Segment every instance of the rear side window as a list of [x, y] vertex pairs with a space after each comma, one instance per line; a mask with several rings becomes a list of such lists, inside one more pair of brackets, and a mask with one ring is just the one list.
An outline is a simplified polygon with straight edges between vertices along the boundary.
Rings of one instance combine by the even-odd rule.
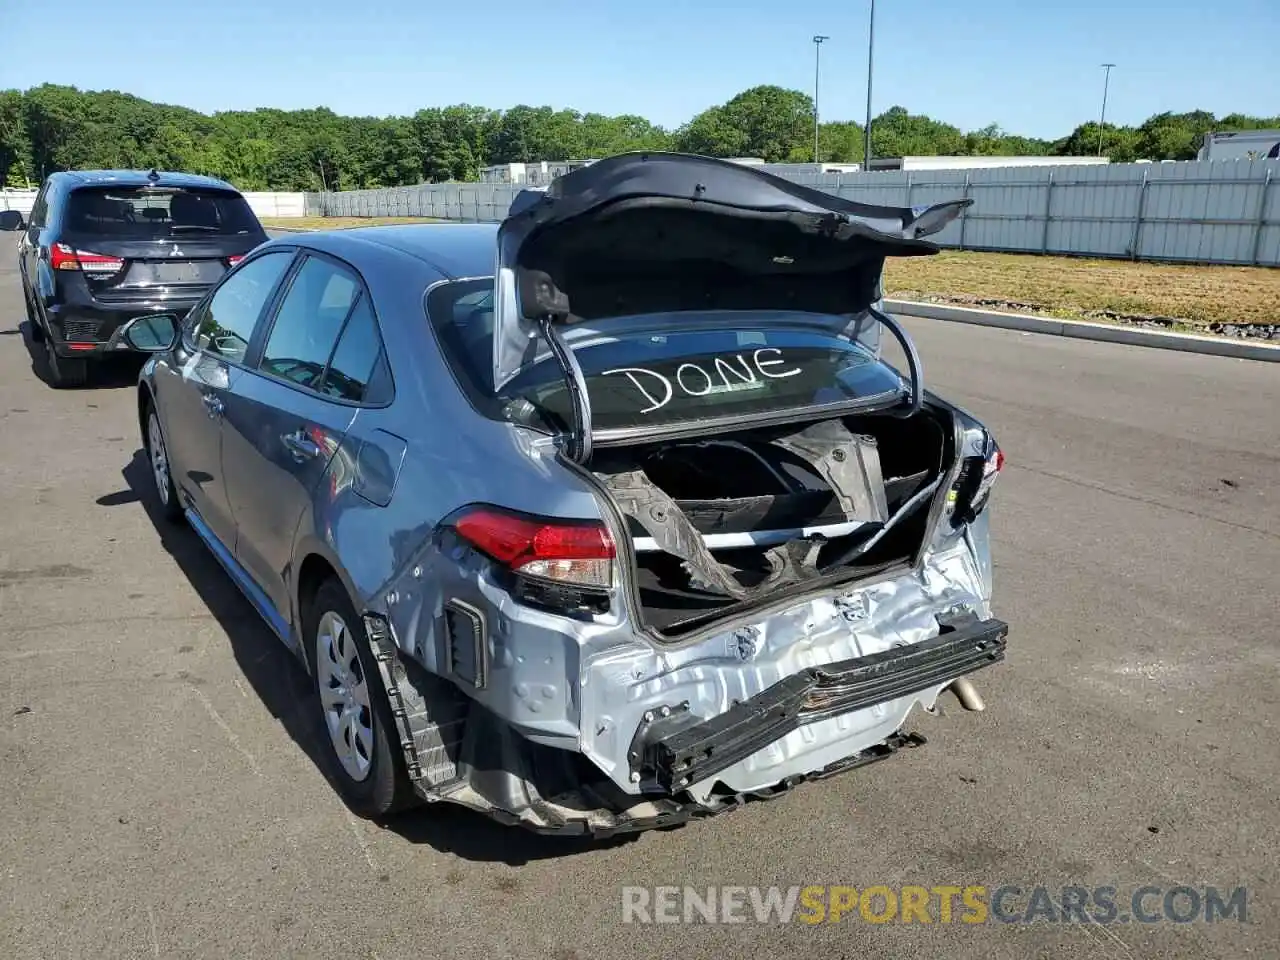
[[376, 322], [367, 297], [362, 296], [353, 309], [330, 361], [321, 390], [325, 394], [349, 401], [359, 402], [365, 399], [380, 358], [382, 346]]
[[264, 372], [333, 398], [351, 402], [376, 401], [389, 398], [390, 377], [376, 320], [368, 294], [356, 276], [346, 268], [322, 258], [310, 257], [295, 275], [282, 302], [262, 356], [260, 367]]
[[214, 190], [149, 187], [82, 187], [70, 193], [62, 226], [65, 231], [74, 235], [154, 239], [216, 235], [241, 235], [259, 232], [260, 225], [243, 197], [233, 192]]
[[47, 214], [47, 197], [49, 190], [49, 184], [46, 182], [38, 193], [33, 205], [29, 220], [29, 226], [38, 228], [42, 228], [46, 226]]
[[320, 388], [328, 361], [344, 324], [360, 292], [360, 283], [350, 272], [328, 260], [312, 257], [307, 259], [295, 275], [277, 313], [260, 364], [264, 372], [316, 390]]
[[292, 250], [267, 253], [243, 265], [218, 288], [206, 306], [198, 312], [196, 324], [189, 337], [189, 345], [237, 363], [243, 362], [255, 325], [272, 291], [292, 260]]

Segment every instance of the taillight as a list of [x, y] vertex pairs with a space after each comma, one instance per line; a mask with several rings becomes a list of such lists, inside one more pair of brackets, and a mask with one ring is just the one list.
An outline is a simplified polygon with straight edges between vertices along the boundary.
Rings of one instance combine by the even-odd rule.
[[244, 255], [231, 255], [226, 258], [226, 265], [230, 268], [235, 266], [244, 259]]
[[986, 455], [966, 458], [962, 463], [960, 472], [947, 499], [952, 510], [951, 520], [953, 525], [958, 527], [971, 522], [980, 514], [987, 504], [994, 484], [1004, 466], [1005, 456], [994, 440], [989, 440]]
[[50, 248], [50, 262], [53, 270], [79, 270], [79, 263], [72, 248], [62, 243], [53, 243]]
[[63, 243], [53, 243], [50, 248], [50, 262], [53, 270], [81, 270], [86, 273], [101, 274], [112, 274], [118, 272], [123, 266], [124, 262], [122, 258], [99, 254], [94, 252], [75, 249]]
[[459, 535], [478, 550], [517, 574], [564, 584], [603, 589], [610, 587], [613, 581], [614, 543], [607, 529], [600, 522], [541, 519], [496, 508], [484, 506], [467, 509], [453, 523]]

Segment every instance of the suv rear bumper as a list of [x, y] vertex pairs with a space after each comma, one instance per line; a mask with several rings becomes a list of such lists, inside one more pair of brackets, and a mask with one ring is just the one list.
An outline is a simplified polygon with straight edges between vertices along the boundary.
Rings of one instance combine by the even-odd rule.
[[180, 319], [198, 302], [198, 298], [178, 300], [132, 301], [106, 306], [95, 302], [73, 302], [47, 306], [45, 312], [49, 334], [55, 351], [59, 356], [86, 358], [110, 353], [133, 352], [121, 338], [121, 330], [126, 323], [137, 317], [165, 313], [174, 315]]

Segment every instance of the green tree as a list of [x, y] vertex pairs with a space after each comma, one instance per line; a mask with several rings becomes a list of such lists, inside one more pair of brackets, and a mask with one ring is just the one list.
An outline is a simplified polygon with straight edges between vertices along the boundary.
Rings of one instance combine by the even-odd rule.
[[2, 90], [0, 94], [0, 186], [25, 187], [33, 177], [31, 147], [24, 115], [23, 94], [17, 90]]
[[861, 163], [864, 158], [864, 127], [854, 122], [846, 121], [820, 123], [820, 149], [821, 159], [828, 162], [847, 163]]
[[753, 156], [772, 162], [794, 159], [809, 145], [805, 159], [810, 158], [814, 117], [813, 101], [807, 94], [774, 86], [758, 86], [742, 92], [720, 107], [714, 107], [696, 117], [677, 134], [676, 141], [682, 149], [714, 156]]
[[[57, 169], [155, 166], [220, 176], [247, 190], [350, 189], [476, 178], [483, 165], [506, 162], [600, 158], [624, 151], [674, 149], [718, 157], [755, 156], [771, 161], [808, 161], [813, 153], [813, 103], [805, 93], [774, 86], [757, 86], [700, 113], [674, 132], [634, 115], [614, 116], [525, 104], [501, 111], [465, 104], [423, 109], [408, 117], [342, 117], [327, 109], [227, 111], [206, 115], [180, 106], [151, 102], [120, 91], [87, 91], [48, 83], [23, 91], [0, 91], [0, 183], [23, 185]], [[1054, 142], [1014, 135], [993, 124], [968, 132], [896, 105], [873, 121], [873, 151], [876, 156], [959, 154], [998, 155], [1090, 155], [1098, 152], [1098, 125], [1089, 121]], [[1280, 127], [1280, 117], [1256, 117], [1235, 113], [1218, 119], [1206, 111], [1156, 114], [1138, 127], [1108, 125], [1102, 130], [1103, 151], [1114, 161], [1194, 158], [1207, 131]], [[822, 159], [857, 163], [863, 155], [863, 129], [855, 122], [827, 121], [820, 128]]]

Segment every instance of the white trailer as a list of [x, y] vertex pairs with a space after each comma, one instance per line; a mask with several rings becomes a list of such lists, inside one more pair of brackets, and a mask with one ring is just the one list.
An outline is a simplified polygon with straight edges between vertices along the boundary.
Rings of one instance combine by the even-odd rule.
[[1201, 161], [1208, 160], [1233, 160], [1280, 159], [1280, 130], [1252, 130], [1250, 131], [1218, 132], [1207, 134], [1196, 159]]

